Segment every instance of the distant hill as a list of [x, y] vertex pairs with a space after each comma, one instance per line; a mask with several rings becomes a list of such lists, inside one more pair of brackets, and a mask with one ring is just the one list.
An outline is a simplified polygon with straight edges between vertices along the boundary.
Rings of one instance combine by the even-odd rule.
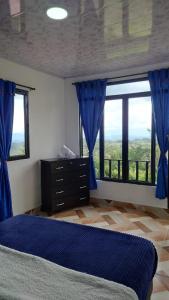
[[[130, 136], [130, 140], [143, 139], [150, 139], [151, 137], [150, 132], [146, 130], [139, 129], [135, 129], [129, 132]], [[122, 135], [118, 133], [120, 132], [112, 132], [112, 130], [107, 130], [105, 133], [105, 140], [110, 141], [116, 141], [121, 140], [122, 136]]]
[[20, 143], [24, 141], [24, 133], [13, 133], [12, 140], [12, 142], [16, 143]]

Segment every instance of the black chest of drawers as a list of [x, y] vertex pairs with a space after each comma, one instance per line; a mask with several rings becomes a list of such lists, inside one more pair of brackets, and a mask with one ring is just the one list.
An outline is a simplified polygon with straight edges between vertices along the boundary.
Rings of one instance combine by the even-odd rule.
[[42, 206], [43, 211], [53, 212], [74, 207], [88, 204], [89, 200], [89, 162], [88, 158], [78, 158], [76, 159], [57, 159], [41, 160], [41, 184]]

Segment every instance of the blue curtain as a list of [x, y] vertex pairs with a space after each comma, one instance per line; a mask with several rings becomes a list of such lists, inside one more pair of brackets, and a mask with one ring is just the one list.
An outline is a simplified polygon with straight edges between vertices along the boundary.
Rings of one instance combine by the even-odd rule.
[[149, 78], [152, 95], [153, 112], [154, 114], [155, 126], [157, 137], [158, 142], [160, 150], [160, 157], [158, 165], [157, 185], [156, 192], [156, 197], [160, 199], [164, 199], [167, 195], [168, 191], [168, 164], [166, 156], [166, 153], [168, 149], [168, 140], [167, 136], [169, 133], [169, 70], [167, 69], [158, 70], [149, 72]]
[[9, 179], [8, 174], [7, 161], [9, 157], [10, 150], [12, 137], [13, 117], [14, 105], [15, 84], [11, 82], [2, 80], [0, 78], [0, 221], [1, 221], [12, 216], [12, 206], [11, 193]]
[[96, 189], [97, 185], [93, 157], [93, 152], [98, 132], [100, 128], [103, 112], [105, 100], [106, 84], [106, 80], [94, 80], [90, 81], [76, 83], [76, 90], [79, 103], [79, 107], [82, 124], [84, 131], [89, 152], [90, 175], [90, 189]]

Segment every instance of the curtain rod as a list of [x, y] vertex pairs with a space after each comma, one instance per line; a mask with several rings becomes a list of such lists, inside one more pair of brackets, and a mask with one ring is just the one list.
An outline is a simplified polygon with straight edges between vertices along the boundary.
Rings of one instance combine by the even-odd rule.
[[[146, 72], [142, 73], [140, 73], [125, 75], [117, 77], [107, 78], [103, 78], [103, 80], [111, 80], [124, 78], [132, 76], [145, 75], [148, 73]], [[74, 82], [74, 83], [71, 84], [74, 85], [78, 82]]]
[[36, 89], [32, 87], [20, 84], [16, 83], [16, 86], [26, 88], [30, 90], [31, 91], [35, 91]]

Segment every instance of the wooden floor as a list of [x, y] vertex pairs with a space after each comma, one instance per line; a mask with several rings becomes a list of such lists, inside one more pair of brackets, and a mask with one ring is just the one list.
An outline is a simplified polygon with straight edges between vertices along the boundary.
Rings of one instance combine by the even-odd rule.
[[[75, 223], [84, 224], [101, 228], [105, 228], [109, 230], [114, 230], [128, 233], [144, 237], [152, 241], [157, 249], [159, 260], [157, 272], [154, 279], [154, 284], [152, 300], [165, 300], [169, 299], [169, 210], [168, 210], [138, 206], [119, 202], [102, 200], [91, 199], [90, 205], [54, 214], [49, 218], [64, 220]], [[41, 215], [45, 216], [45, 213], [34, 211], [37, 215]]]

